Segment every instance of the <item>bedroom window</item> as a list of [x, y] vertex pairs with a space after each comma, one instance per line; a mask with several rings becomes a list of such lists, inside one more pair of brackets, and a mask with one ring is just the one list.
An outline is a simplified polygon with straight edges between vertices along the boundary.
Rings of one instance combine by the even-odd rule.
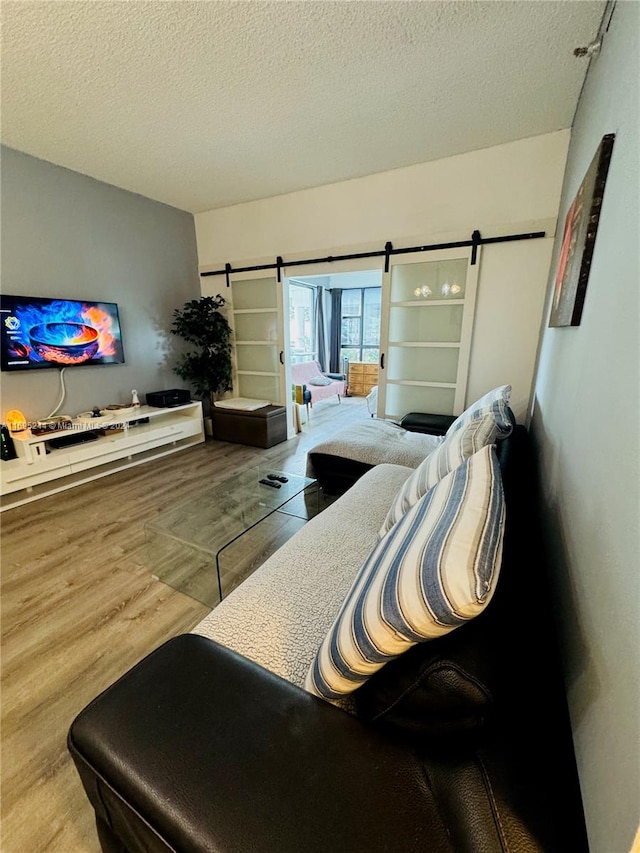
[[378, 363], [380, 353], [381, 287], [371, 287], [369, 288], [354, 288], [344, 289], [342, 293], [341, 322], [341, 356], [355, 362]]
[[316, 359], [316, 345], [313, 319], [314, 313], [315, 288], [308, 285], [289, 282], [289, 293], [290, 351], [291, 363], [296, 363]]

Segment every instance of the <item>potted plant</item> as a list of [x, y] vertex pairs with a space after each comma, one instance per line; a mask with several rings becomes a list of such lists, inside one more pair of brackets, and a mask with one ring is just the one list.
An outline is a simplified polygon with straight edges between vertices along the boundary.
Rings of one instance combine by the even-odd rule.
[[215, 297], [209, 296], [187, 302], [181, 309], [174, 309], [171, 332], [186, 341], [191, 347], [182, 355], [174, 368], [174, 372], [192, 386], [195, 396], [201, 398], [205, 404], [205, 414], [209, 415], [209, 408], [217, 396], [232, 389], [232, 379], [231, 342], [232, 330], [221, 309], [227, 301], [219, 294]]

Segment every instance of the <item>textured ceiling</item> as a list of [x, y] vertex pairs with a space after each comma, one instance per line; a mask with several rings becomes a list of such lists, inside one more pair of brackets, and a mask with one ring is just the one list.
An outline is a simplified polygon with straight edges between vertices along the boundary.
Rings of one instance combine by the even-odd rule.
[[229, 2], [114, 0], [2, 0], [2, 141], [11, 147], [171, 205], [196, 212], [422, 162], [570, 127], [588, 61], [574, 58], [573, 49], [595, 38], [605, 2], [546, 2], [542, 0], [434, 2], [313, 0]]

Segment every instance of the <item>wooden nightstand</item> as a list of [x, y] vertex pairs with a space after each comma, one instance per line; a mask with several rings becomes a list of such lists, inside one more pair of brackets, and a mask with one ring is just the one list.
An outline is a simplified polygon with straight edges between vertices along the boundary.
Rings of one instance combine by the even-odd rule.
[[367, 396], [370, 392], [372, 388], [378, 384], [378, 365], [369, 363], [357, 362], [349, 362], [348, 385], [348, 396]]

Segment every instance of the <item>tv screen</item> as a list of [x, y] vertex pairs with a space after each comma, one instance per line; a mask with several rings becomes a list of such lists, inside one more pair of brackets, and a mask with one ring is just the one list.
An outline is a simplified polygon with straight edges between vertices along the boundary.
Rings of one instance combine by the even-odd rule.
[[58, 368], [81, 365], [119, 364], [124, 362], [124, 357], [118, 311], [116, 303], [1, 295], [0, 300], [0, 335], [1, 367], [3, 371], [20, 371], [43, 368]]

